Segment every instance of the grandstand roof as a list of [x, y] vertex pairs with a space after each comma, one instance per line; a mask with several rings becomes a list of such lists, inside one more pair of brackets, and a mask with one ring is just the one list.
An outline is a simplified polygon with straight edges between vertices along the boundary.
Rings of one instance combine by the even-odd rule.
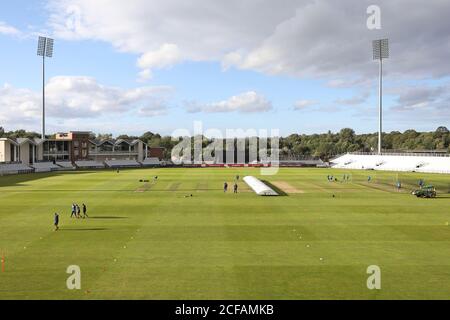
[[17, 141], [15, 139], [9, 138], [0, 138], [0, 141], [8, 141], [16, 145], [18, 145]]
[[103, 145], [101, 144], [109, 143], [113, 145], [118, 145], [124, 142], [130, 145], [134, 145], [140, 142], [144, 143], [145, 144], [142, 140], [136, 139], [133, 140], [129, 139], [104, 139], [106, 140], [91, 139], [90, 142], [98, 146]]
[[23, 144], [27, 143], [27, 142], [35, 145], [36, 144], [35, 141], [27, 138], [17, 138], [16, 140], [18, 144], [22, 145]]
[[34, 138], [34, 141], [36, 145], [37, 145], [41, 144], [47, 140], [48, 139]]

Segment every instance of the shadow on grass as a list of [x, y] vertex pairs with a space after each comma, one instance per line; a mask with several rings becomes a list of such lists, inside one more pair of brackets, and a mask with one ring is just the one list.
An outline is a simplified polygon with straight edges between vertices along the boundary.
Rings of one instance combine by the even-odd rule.
[[271, 183], [269, 181], [263, 180], [261, 181], [272, 189], [280, 196], [288, 196], [288, 194], [281, 189], [275, 186]]
[[435, 198], [432, 199], [450, 199], [450, 195], [441, 196], [443, 195], [439, 195]]
[[[118, 192], [129, 193], [133, 191], [134, 190], [126, 190], [122, 189], [118, 190], [112, 189], [108, 190], [98, 189], [50, 189], [40, 189], [38, 190], [20, 190], [20, 192], [27, 193], [45, 193], [50, 192], [54, 193], [58, 192], [61, 193], [74, 192], [72, 193], [79, 192], [111, 192], [115, 193]], [[1, 192], [15, 193], [19, 191], [16, 190], [1, 190]]]
[[98, 216], [94, 217], [89, 217], [89, 219], [106, 220], [124, 219], [128, 219], [128, 217], [112, 216]]
[[19, 186], [28, 186], [28, 183], [35, 180], [44, 179], [49, 177], [58, 176], [81, 175], [96, 173], [96, 171], [54, 171], [56, 172], [38, 173], [21, 174], [15, 175], [11, 175], [3, 176], [0, 182], [0, 188], [4, 187]]
[[89, 231], [105, 231], [110, 229], [104, 228], [73, 228], [71, 229], [61, 229], [58, 231], [68, 232]]

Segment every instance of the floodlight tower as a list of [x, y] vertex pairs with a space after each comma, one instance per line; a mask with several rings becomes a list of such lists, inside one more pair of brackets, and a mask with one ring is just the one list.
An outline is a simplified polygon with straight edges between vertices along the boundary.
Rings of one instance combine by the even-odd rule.
[[389, 59], [389, 39], [382, 39], [378, 40], [373, 40], [373, 60], [379, 60], [379, 125], [378, 148], [378, 154], [382, 154], [382, 132], [383, 128], [382, 121], [383, 114], [382, 109], [382, 102], [383, 84], [382, 80], [383, 72], [383, 59]]
[[42, 107], [42, 139], [45, 139], [45, 59], [46, 57], [51, 58], [53, 55], [53, 50], [54, 40], [50, 38], [42, 37], [40, 35], [38, 42], [38, 47], [37, 54], [38, 56], [42, 56], [43, 60], [42, 69], [42, 100], [43, 98]]

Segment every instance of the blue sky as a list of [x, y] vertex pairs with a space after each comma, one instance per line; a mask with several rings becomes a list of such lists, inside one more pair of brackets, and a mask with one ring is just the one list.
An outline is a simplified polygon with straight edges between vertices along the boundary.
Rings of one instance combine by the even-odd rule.
[[[287, 1], [282, 9], [272, 1], [248, 1], [244, 6], [238, 1], [196, 1], [190, 5], [180, 0], [160, 1], [131, 0], [127, 1], [48, 0], [2, 1], [0, 8], [0, 125], [9, 130], [22, 128], [39, 131], [40, 119], [41, 61], [36, 55], [37, 35], [46, 35], [55, 38], [55, 55], [47, 61], [48, 131], [82, 130], [118, 134], [139, 134], [148, 131], [170, 134], [177, 128], [192, 129], [193, 121], [202, 121], [205, 128], [279, 129], [283, 135], [294, 133], [318, 133], [350, 127], [359, 132], [375, 132], [377, 128], [377, 63], [371, 61], [371, 40], [385, 36], [391, 39], [391, 58], [385, 64], [385, 131], [413, 129], [431, 131], [442, 125], [449, 125], [449, 47], [450, 23], [441, 19], [431, 20], [450, 6], [439, 0], [431, 1], [426, 7], [418, 1], [400, 1], [394, 5], [387, 1], [379, 1], [382, 14], [382, 30], [369, 30], [366, 25], [368, 1], [344, 1], [338, 5], [331, 0], [315, 1]], [[415, 9], [415, 16], [397, 16], [402, 3]], [[421, 34], [409, 32], [412, 22]]]

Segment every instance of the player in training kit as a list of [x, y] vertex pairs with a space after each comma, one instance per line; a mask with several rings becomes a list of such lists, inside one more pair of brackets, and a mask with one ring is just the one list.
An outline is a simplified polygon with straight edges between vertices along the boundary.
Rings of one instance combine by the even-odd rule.
[[74, 204], [72, 204], [72, 207], [71, 216], [69, 217], [73, 218], [71, 217], [76, 217], [76, 205]]
[[55, 231], [58, 231], [59, 229], [59, 217], [58, 213], [55, 213], [54, 217], [54, 221]]
[[89, 216], [87, 214], [87, 207], [84, 203], [82, 204], [83, 218], [89, 218]]

